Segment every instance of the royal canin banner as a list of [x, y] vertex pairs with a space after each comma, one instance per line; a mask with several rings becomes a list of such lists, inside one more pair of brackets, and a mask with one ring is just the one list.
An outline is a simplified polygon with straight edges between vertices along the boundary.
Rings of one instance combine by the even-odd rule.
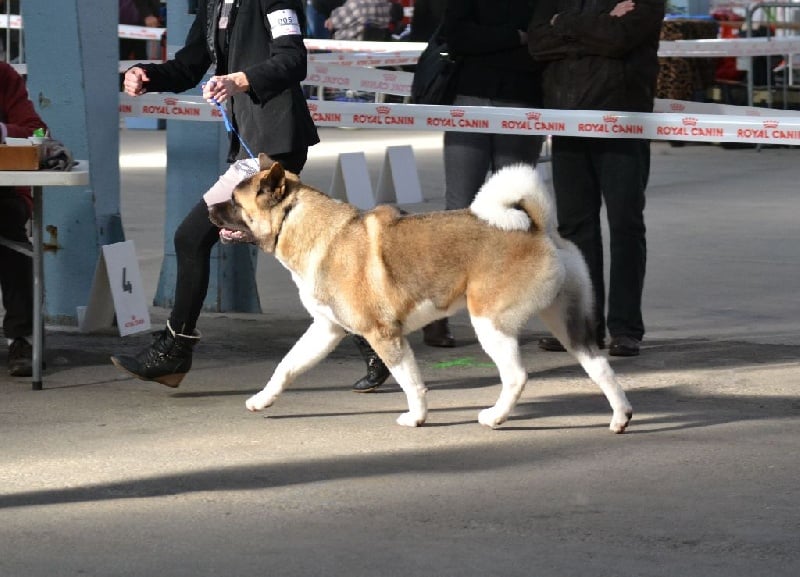
[[[563, 135], [602, 138], [634, 138], [707, 142], [740, 142], [791, 145], [800, 145], [800, 114], [761, 108], [728, 106], [725, 113], [710, 114], [698, 112], [691, 102], [673, 101], [659, 101], [660, 108], [673, 110], [669, 112], [639, 113], [607, 111], [573, 111], [542, 109], [442, 106], [321, 101], [310, 100], [307, 105], [317, 126], [427, 131], [456, 131], [513, 134]], [[178, 97], [159, 94], [149, 94], [134, 98], [123, 94], [120, 98], [120, 115], [180, 120], [219, 121], [221, 117], [218, 111], [198, 97]]]

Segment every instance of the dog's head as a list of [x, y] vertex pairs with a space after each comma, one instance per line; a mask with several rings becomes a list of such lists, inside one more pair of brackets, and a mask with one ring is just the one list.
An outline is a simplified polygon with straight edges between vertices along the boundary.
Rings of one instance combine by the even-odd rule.
[[284, 170], [280, 163], [274, 161], [264, 154], [259, 154], [260, 171], [245, 179], [235, 187], [230, 201], [213, 205], [209, 209], [209, 218], [218, 227], [253, 238], [263, 251], [274, 252], [285, 216], [291, 209], [293, 205], [290, 192], [293, 184], [300, 182], [297, 176]]

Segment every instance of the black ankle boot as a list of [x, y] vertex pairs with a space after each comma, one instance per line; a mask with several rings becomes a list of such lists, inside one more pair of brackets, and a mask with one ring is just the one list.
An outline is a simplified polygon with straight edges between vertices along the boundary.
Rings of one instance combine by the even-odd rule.
[[450, 330], [449, 326], [448, 317], [434, 321], [423, 327], [423, 342], [429, 346], [450, 348], [455, 346], [455, 340]]
[[173, 388], [177, 387], [191, 368], [193, 348], [200, 339], [200, 333], [195, 330], [193, 335], [176, 334], [168, 322], [165, 329], [154, 334], [153, 343], [147, 348], [142, 350], [135, 356], [120, 355], [111, 357], [112, 364], [142, 380], [153, 381]]
[[357, 345], [359, 350], [367, 365], [367, 374], [356, 382], [351, 389], [355, 392], [369, 392], [375, 389], [384, 383], [390, 375], [390, 371], [370, 345], [366, 339], [359, 335], [353, 334], [353, 338]]

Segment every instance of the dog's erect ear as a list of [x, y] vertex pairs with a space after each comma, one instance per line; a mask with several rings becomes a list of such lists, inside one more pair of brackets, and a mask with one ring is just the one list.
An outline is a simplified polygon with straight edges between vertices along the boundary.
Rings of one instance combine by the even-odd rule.
[[258, 157], [259, 165], [259, 170], [265, 170], [269, 168], [274, 162], [269, 156], [264, 153], [259, 153]]
[[274, 162], [269, 168], [260, 174], [260, 181], [257, 196], [265, 195], [269, 207], [275, 206], [282, 201], [286, 193], [286, 182], [284, 170], [280, 163]]

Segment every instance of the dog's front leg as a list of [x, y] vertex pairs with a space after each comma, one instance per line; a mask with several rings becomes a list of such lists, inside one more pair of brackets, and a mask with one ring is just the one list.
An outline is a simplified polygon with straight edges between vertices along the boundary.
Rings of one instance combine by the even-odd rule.
[[400, 358], [398, 362], [392, 364], [386, 363], [389, 370], [406, 395], [409, 410], [398, 417], [396, 421], [399, 425], [410, 427], [421, 426], [425, 422], [427, 415], [426, 389], [413, 353], [407, 339], [401, 338], [399, 347], [380, 343], [372, 344], [376, 351], [384, 359]]
[[279, 363], [269, 381], [262, 391], [251, 397], [246, 402], [246, 408], [251, 411], [259, 411], [273, 404], [276, 399], [281, 393], [297, 376], [310, 368], [328, 355], [339, 343], [346, 333], [341, 327], [319, 316]]

